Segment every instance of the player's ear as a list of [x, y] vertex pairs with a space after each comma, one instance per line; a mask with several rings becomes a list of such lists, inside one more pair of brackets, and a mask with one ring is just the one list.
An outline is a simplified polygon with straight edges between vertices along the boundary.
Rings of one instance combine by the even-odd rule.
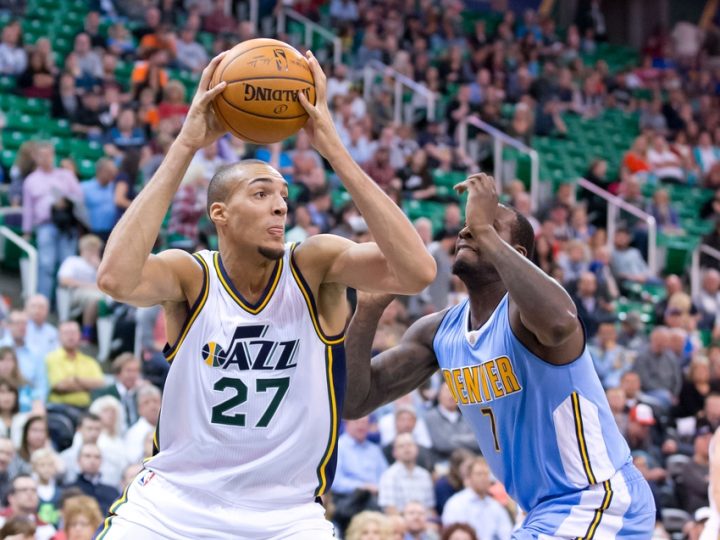
[[519, 244], [516, 244], [513, 246], [515, 250], [519, 252], [523, 257], [527, 257], [528, 255], [527, 249], [523, 246]]
[[227, 222], [227, 206], [222, 202], [215, 202], [211, 204], [209, 211], [209, 216], [211, 220], [215, 225], [224, 224]]

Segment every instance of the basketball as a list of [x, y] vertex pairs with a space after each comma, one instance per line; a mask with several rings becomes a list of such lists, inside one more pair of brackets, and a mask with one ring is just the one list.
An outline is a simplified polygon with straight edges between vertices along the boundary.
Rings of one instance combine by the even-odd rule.
[[212, 78], [211, 87], [225, 80], [228, 86], [213, 100], [213, 106], [218, 118], [230, 132], [247, 142], [265, 144], [281, 141], [291, 136], [303, 127], [308, 117], [298, 98], [299, 92], [303, 92], [314, 105], [316, 98], [314, 80], [307, 60], [300, 52], [282, 41], [261, 38], [244, 41], [230, 50], [216, 69]]

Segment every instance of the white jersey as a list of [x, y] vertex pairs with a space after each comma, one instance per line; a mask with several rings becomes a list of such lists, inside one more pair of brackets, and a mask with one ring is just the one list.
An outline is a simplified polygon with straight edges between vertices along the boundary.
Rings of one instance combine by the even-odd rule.
[[293, 245], [288, 245], [284, 257], [278, 261], [268, 284], [257, 303], [250, 305], [232, 285], [218, 252], [204, 251], [194, 254], [204, 272], [202, 293], [191, 309], [176, 345], [166, 348], [166, 357], [172, 364], [166, 383], [155, 441], [157, 454], [146, 462], [146, 467], [178, 486], [207, 492], [231, 505], [258, 509], [307, 503], [328, 490], [334, 477], [339, 419], [345, 384], [345, 361], [342, 335], [329, 337], [321, 331], [314, 298], [292, 258]]

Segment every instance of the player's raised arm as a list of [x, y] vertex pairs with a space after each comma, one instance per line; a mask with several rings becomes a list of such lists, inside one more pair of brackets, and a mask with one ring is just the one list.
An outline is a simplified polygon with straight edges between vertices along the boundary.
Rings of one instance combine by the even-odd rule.
[[[466, 225], [459, 235], [458, 252], [465, 248], [476, 250], [485, 262], [493, 265], [509, 294], [511, 323], [518, 337], [536, 354], [551, 363], [565, 364], [579, 356], [584, 346], [584, 336], [573, 301], [563, 287], [529, 260], [527, 250], [524, 246], [508, 244], [510, 229], [517, 225], [517, 215], [508, 208], [499, 206], [494, 179], [486, 174], [476, 174], [457, 185], [456, 190], [461, 193], [467, 192]], [[507, 233], [508, 242], [501, 236], [501, 232]]]
[[213, 71], [222, 58], [223, 54], [214, 58], [204, 70], [195, 96], [182, 129], [157, 171], [152, 178], [129, 207], [110, 235], [102, 262], [98, 271], [98, 287], [117, 300], [136, 305], [152, 305], [164, 302], [182, 302], [186, 300], [182, 276], [201, 269], [188, 254], [178, 250], [170, 250], [156, 256], [150, 254], [168, 209], [191, 160], [196, 151], [217, 139], [224, 132], [215, 118], [210, 104], [215, 95], [222, 91], [226, 84], [222, 82], [213, 88], [209, 87]]
[[431, 314], [415, 322], [407, 331], [398, 345], [378, 355], [371, 359], [372, 344], [378, 324], [384, 310], [392, 299], [393, 295], [378, 295], [359, 292], [357, 308], [348, 329], [345, 343], [347, 378], [349, 382], [347, 386], [343, 411], [343, 418], [353, 419], [365, 416], [380, 406], [406, 394], [424, 383], [439, 368], [432, 344], [432, 340], [445, 312]]
[[436, 265], [414, 228], [402, 211], [361, 168], [352, 158], [343, 145], [336, 131], [326, 100], [326, 85], [325, 76], [318, 62], [309, 52], [308, 59], [315, 80], [317, 100], [315, 105], [311, 104], [301, 92], [298, 97], [310, 116], [305, 128], [314, 147], [326, 158], [340, 178], [366, 222], [377, 244], [359, 245], [348, 243], [342, 245], [338, 242], [325, 253], [335, 262], [328, 270], [325, 281], [336, 282], [362, 289], [383, 292], [414, 294], [424, 289], [435, 277]]

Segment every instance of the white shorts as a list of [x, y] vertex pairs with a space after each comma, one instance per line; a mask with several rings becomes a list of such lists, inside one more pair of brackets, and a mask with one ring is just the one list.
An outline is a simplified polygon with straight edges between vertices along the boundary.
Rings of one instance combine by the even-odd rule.
[[121, 539], [144, 540], [159, 539], [176, 540], [199, 539], [268, 540], [334, 540], [334, 527], [324, 517], [324, 509], [320, 504], [313, 502], [290, 508], [278, 508], [267, 511], [228, 506], [211, 498], [205, 493], [196, 492], [191, 493], [172, 484], [153, 471], [143, 470], [130, 484], [121, 498], [112, 505], [109, 513], [95, 536], [96, 540], [117, 540]]

